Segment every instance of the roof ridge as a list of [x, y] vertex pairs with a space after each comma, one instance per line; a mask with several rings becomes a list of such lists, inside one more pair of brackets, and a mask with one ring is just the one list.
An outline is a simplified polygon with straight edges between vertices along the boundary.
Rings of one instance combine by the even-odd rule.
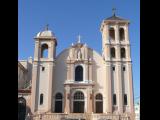
[[116, 15], [112, 15], [111, 17], [104, 19], [107, 20], [127, 20], [123, 18]]

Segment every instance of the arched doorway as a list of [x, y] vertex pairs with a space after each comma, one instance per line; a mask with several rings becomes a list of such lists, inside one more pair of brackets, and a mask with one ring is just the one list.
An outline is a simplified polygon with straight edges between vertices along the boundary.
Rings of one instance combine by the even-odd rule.
[[100, 93], [96, 95], [95, 99], [96, 101], [95, 100], [96, 108], [96, 113], [103, 113], [103, 97]]
[[62, 113], [62, 98], [63, 98], [61, 93], [57, 93], [55, 97], [55, 112], [58, 113]]
[[21, 97], [19, 98], [18, 99], [18, 120], [25, 120], [26, 112], [26, 102], [25, 98]]
[[73, 102], [73, 113], [84, 113], [84, 95], [81, 91], [77, 91], [74, 95]]

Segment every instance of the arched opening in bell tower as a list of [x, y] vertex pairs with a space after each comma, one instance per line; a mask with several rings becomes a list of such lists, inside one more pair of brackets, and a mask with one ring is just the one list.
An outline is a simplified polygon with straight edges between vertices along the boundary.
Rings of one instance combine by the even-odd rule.
[[124, 28], [120, 28], [119, 31], [120, 42], [121, 40], [122, 42], [125, 38], [125, 35]]
[[120, 50], [121, 54], [121, 58], [125, 58], [126, 57], [126, 53], [125, 48], [121, 48], [121, 52]]
[[110, 41], [115, 40], [115, 32], [114, 28], [110, 28], [109, 31], [109, 39], [112, 40]]
[[113, 46], [111, 49], [111, 57], [114, 58], [115, 58], [115, 48]]
[[48, 45], [46, 44], [42, 44], [41, 49], [41, 58], [48, 58]]

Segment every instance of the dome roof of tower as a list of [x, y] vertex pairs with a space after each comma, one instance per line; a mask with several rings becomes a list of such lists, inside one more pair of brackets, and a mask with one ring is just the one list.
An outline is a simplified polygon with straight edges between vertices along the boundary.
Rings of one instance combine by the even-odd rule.
[[105, 19], [106, 20], [126, 20], [126, 19], [119, 17], [115, 15], [114, 15], [110, 17]]
[[36, 36], [37, 37], [55, 37], [54, 33], [50, 30], [48, 28], [48, 24], [47, 24], [44, 31], [39, 32]]
[[105, 19], [104, 21], [117, 21], [128, 22], [129, 24], [129, 20], [123, 18], [115, 15], [114, 13], [111, 17]]
[[46, 31], [39, 32], [37, 35], [37, 37], [55, 37], [54, 33], [50, 30], [44, 30]]

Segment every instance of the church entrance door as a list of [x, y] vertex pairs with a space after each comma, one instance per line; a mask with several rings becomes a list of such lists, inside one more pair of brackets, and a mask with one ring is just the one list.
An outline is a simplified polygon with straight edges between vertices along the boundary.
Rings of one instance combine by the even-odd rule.
[[84, 103], [85, 105], [84, 100], [84, 95], [81, 91], [77, 91], [74, 95], [73, 106], [73, 112], [76, 113], [84, 113]]
[[74, 101], [74, 113], [84, 113], [84, 101]]

